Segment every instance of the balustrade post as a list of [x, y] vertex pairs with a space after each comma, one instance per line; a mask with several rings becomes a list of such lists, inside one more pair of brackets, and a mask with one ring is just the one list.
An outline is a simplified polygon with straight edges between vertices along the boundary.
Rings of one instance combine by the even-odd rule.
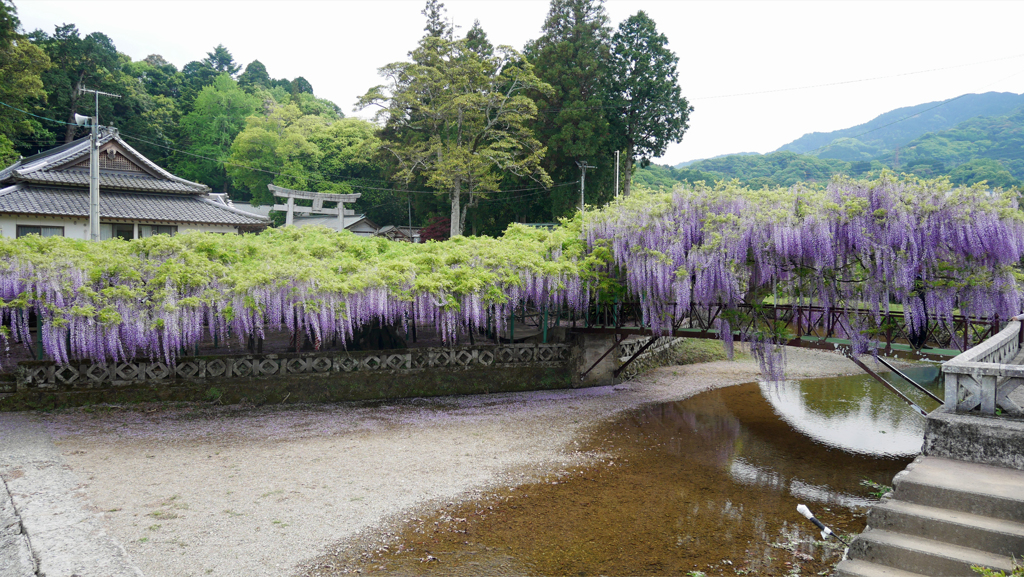
[[546, 302], [543, 309], [543, 318], [542, 341], [543, 344], [547, 344], [548, 318], [548, 307]]
[[37, 316], [35, 345], [36, 353], [36, 360], [44, 360], [43, 341], [42, 337], [43, 329], [42, 316], [38, 310], [35, 315]]

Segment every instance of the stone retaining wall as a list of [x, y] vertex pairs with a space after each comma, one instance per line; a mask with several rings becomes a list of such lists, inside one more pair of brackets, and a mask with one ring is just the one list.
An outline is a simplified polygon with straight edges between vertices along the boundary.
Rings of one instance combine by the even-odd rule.
[[144, 400], [219, 400], [223, 402], [253, 402], [369, 400], [416, 396], [478, 393], [571, 387], [572, 345], [563, 344], [517, 344], [513, 345], [489, 345], [385, 351], [223, 355], [179, 358], [173, 364], [145, 359], [103, 364], [81, 363], [62, 365], [47, 361], [29, 361], [21, 363], [12, 381], [0, 381], [0, 409], [11, 409]]

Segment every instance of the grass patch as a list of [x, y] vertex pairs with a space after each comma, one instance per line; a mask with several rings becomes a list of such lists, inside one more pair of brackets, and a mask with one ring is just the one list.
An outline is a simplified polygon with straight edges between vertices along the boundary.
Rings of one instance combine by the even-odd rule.
[[[674, 343], [672, 351], [673, 356], [671, 364], [676, 365], [684, 365], [726, 360], [727, 356], [725, 352], [723, 342], [719, 340], [684, 338]], [[740, 356], [738, 350], [736, 356]]]

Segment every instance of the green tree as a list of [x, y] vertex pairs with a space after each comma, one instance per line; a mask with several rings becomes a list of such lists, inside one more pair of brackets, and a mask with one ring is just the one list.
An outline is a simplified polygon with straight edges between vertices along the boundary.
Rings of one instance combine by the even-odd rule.
[[240, 66], [236, 64], [229, 50], [219, 43], [204, 59], [187, 63], [182, 70], [182, 80], [181, 95], [178, 101], [178, 107], [184, 115], [191, 112], [193, 104], [199, 94], [205, 87], [210, 86], [221, 74], [226, 74], [233, 78], [238, 73]]
[[162, 96], [176, 100], [180, 96], [183, 76], [173, 64], [168, 62], [160, 55], [153, 54], [138, 62], [130, 62], [122, 67], [123, 72], [142, 84], [146, 92], [153, 96]]
[[[47, 98], [41, 76], [50, 66], [50, 61], [44, 52], [21, 35], [19, 29], [20, 24], [14, 6], [5, 0], [0, 0], [0, 101], [23, 110], [34, 110], [38, 101]], [[0, 109], [0, 166], [5, 166], [18, 157], [14, 149], [25, 144], [22, 140], [44, 130], [36, 119], [10, 108], [4, 107]]]
[[949, 177], [952, 182], [962, 185], [969, 185], [984, 182], [991, 187], [1007, 188], [1019, 184], [1018, 180], [1013, 177], [998, 161], [988, 158], [976, 158], [957, 167], [950, 172]]
[[[535, 126], [536, 135], [548, 149], [542, 165], [555, 182], [568, 182], [578, 180], [580, 175], [577, 163], [585, 161], [600, 168], [587, 173], [588, 203], [602, 204], [613, 196], [614, 169], [612, 159], [615, 147], [609, 129], [606, 86], [601, 81], [608, 73], [610, 30], [602, 0], [552, 0], [539, 38], [528, 44], [525, 52], [536, 68], [538, 77], [553, 88], [549, 93], [532, 93], [540, 110]], [[560, 187], [552, 190], [550, 197], [545, 220], [569, 215], [578, 207], [579, 188]]]
[[170, 149], [176, 147], [179, 116], [176, 101], [177, 90], [180, 85], [181, 76], [174, 66], [158, 56], [152, 55], [141, 61], [134, 62], [126, 54], [119, 54], [119, 72], [112, 75], [111, 92], [121, 96], [117, 99], [106, 99], [101, 97], [101, 104], [108, 112], [102, 117], [104, 124], [116, 126], [124, 137], [132, 141], [133, 146], [146, 156], [159, 164], [165, 163], [169, 157]]
[[473, 26], [467, 33], [465, 37], [468, 48], [482, 57], [487, 58], [493, 56], [494, 48], [490, 42], [485, 31], [482, 29], [479, 20], [474, 20]]
[[[639, 160], [642, 167], [649, 164], [651, 158], [661, 156], [669, 143], [681, 141], [688, 126], [689, 115], [693, 110], [679, 88], [677, 68], [678, 57], [667, 48], [668, 39], [657, 31], [655, 24], [642, 10], [621, 23], [612, 41], [612, 54], [611, 73], [609, 77], [611, 98], [617, 106], [613, 115], [614, 131], [624, 150], [625, 174], [631, 175], [634, 162]], [[631, 178], [625, 178], [624, 194], [629, 194]]]
[[[33, 32], [29, 38], [47, 54], [53, 64], [42, 76], [45, 88], [48, 94], [46, 116], [58, 119], [66, 119], [67, 124], [62, 134], [64, 143], [73, 141], [77, 132], [73, 116], [77, 113], [93, 115], [92, 96], [82, 92], [83, 87], [110, 92], [114, 91], [115, 74], [119, 72], [120, 61], [113, 40], [98, 31], [81, 38], [78, 29], [72, 24], [57, 26], [52, 37], [39, 30]], [[101, 112], [101, 124], [105, 115]]]
[[546, 92], [551, 89], [534, 74], [532, 65], [511, 47], [503, 46], [496, 49], [494, 57], [485, 58], [470, 49], [465, 39], [453, 40], [427, 35], [412, 54], [413, 62], [392, 63], [379, 70], [389, 83], [372, 88], [358, 102], [358, 107], [381, 106], [376, 118], [384, 123], [381, 148], [394, 158], [397, 168], [395, 178], [406, 183], [423, 176], [428, 187], [448, 193], [451, 205], [451, 235], [462, 235], [468, 209], [477, 204], [481, 193], [498, 190], [502, 178], [508, 174], [527, 176], [548, 186], [552, 182], [540, 164], [545, 151], [528, 126], [538, 113], [535, 103], [525, 93], [529, 90]]
[[330, 100], [319, 98], [310, 93], [300, 93], [295, 95], [291, 96], [290, 100], [298, 106], [303, 114], [322, 116], [331, 120], [343, 118], [344, 114], [338, 106]]
[[208, 52], [206, 58], [202, 60], [202, 64], [218, 74], [227, 74], [233, 78], [241, 69], [240, 65], [236, 64], [232, 55], [228, 49], [219, 43], [212, 52]]
[[224, 164], [231, 152], [232, 143], [246, 125], [246, 118], [253, 114], [259, 105], [258, 99], [244, 92], [228, 74], [221, 74], [210, 86], [204, 87], [195, 100], [191, 111], [181, 119], [180, 128], [186, 143], [188, 155], [181, 155], [177, 158], [176, 169], [181, 176], [207, 184], [212, 188], [229, 192], [229, 180]]
[[265, 66], [258, 60], [254, 60], [247, 65], [244, 71], [238, 78], [238, 82], [239, 86], [248, 92], [252, 93], [255, 89], [266, 89], [272, 87], [272, 80], [267, 71]]
[[312, 95], [314, 92], [312, 85], [303, 77], [299, 76], [294, 79], [291, 83], [291, 90], [293, 95], [306, 94]]
[[17, 11], [12, 1], [8, 0], [0, 0], [0, 45], [6, 45], [13, 42], [20, 37], [20, 29], [21, 25], [20, 20], [17, 15]]
[[247, 192], [254, 205], [274, 204], [266, 185], [272, 183], [285, 187], [324, 192], [348, 193], [353, 191], [349, 183], [361, 180], [380, 178], [379, 167], [374, 159], [378, 143], [375, 124], [359, 119], [331, 119], [315, 114], [307, 115], [294, 103], [276, 106], [267, 116], [254, 115], [247, 118], [245, 129], [240, 132], [232, 144], [227, 170], [235, 187]]
[[421, 13], [427, 20], [424, 30], [427, 37], [443, 38], [450, 40], [454, 37], [454, 27], [448, 19], [447, 15], [447, 11], [443, 3], [439, 0], [427, 0], [424, 9]]

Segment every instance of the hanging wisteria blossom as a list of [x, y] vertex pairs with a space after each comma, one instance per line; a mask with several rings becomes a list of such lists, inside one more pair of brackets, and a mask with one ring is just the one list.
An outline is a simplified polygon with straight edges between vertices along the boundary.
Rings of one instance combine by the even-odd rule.
[[[683, 307], [671, 307], [673, 302], [734, 306], [741, 304], [759, 305], [770, 295], [777, 303], [814, 304], [829, 310], [871, 309], [878, 323], [893, 302], [903, 305], [910, 335], [923, 331], [929, 319], [951, 322], [954, 313], [989, 319], [996, 315], [1004, 319], [1020, 311], [1021, 299], [1013, 271], [1024, 252], [1024, 222], [1014, 194], [988, 191], [984, 186], [955, 187], [945, 180], [925, 181], [886, 174], [872, 183], [839, 178], [823, 189], [798, 185], [788, 189], [752, 190], [731, 185], [681, 187], [670, 194], [634, 195], [588, 217], [586, 231], [588, 247], [607, 246], [625, 275], [627, 290], [641, 301], [645, 320], [657, 334], [667, 332]], [[761, 343], [751, 347], [773, 379], [781, 378], [778, 346], [786, 337], [753, 318], [743, 340]], [[876, 346], [867, 336], [868, 326], [851, 326], [856, 320], [851, 314], [844, 321], [856, 355]]]
[[[211, 334], [245, 340], [282, 328], [304, 332], [315, 342], [337, 339], [344, 344], [366, 324], [432, 323], [447, 343], [467, 331], [489, 325], [499, 330], [523, 303], [584, 313], [595, 300], [618, 298], [640, 301], [644, 325], [659, 335], [668, 333], [692, 303], [726, 307], [720, 326], [729, 345], [736, 330], [759, 359], [767, 378], [782, 379], [784, 327], [758, 318], [740, 318], [737, 305], [767, 303], [815, 304], [830, 312], [870, 308], [877, 324], [893, 302], [903, 306], [909, 334], [919, 334], [930, 321], [951, 324], [954, 313], [983, 318], [1020, 313], [1021, 298], [1014, 273], [1024, 251], [1024, 222], [1013, 194], [884, 174], [874, 182], [837, 179], [826, 187], [795, 186], [789, 189], [751, 190], [733, 185], [681, 187], [668, 194], [639, 193], [570, 221], [551, 232], [513, 224], [502, 238], [463, 238], [419, 245], [364, 238], [320, 228], [284, 228], [253, 235], [188, 234], [96, 243], [36, 235], [0, 242], [1, 335], [30, 343], [30, 317], [37, 317], [45, 356], [61, 364], [83, 358], [99, 362], [145, 356], [170, 361]], [[878, 347], [869, 336], [874, 327], [849, 314], [840, 324], [858, 354]]]
[[225, 236], [200, 233], [153, 237], [129, 242], [114, 240], [100, 243], [33, 236], [0, 243], [0, 296], [3, 300], [3, 323], [24, 342], [29, 343], [29, 311], [37, 314], [42, 326], [42, 342], [45, 355], [61, 364], [77, 358], [102, 362], [145, 356], [172, 362], [181, 350], [189, 350], [207, 335], [239, 338], [262, 337], [269, 328], [305, 332], [314, 342], [336, 338], [344, 344], [360, 326], [372, 323], [397, 324], [412, 318], [434, 325], [447, 343], [470, 329], [485, 327], [489, 318], [500, 329], [518, 303], [527, 300], [536, 306], [561, 307], [582, 312], [589, 303], [586, 290], [589, 266], [578, 222], [551, 233], [513, 225], [503, 238], [459, 238], [448, 242], [419, 245], [363, 238], [322, 228], [285, 228], [254, 235]]

